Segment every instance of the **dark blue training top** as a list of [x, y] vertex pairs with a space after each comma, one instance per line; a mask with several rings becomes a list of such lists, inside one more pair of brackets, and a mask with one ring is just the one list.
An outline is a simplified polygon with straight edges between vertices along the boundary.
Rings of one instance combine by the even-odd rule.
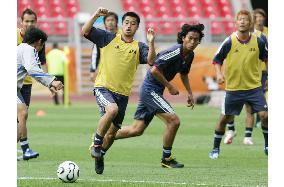
[[[167, 81], [171, 81], [175, 76], [178, 73], [184, 74], [188, 74], [190, 70], [191, 65], [194, 58], [194, 53], [192, 50], [187, 57], [184, 57], [182, 53], [182, 44], [177, 44], [157, 54], [157, 57], [156, 57], [154, 66], [156, 66], [166, 79]], [[147, 74], [142, 84], [141, 90], [145, 89], [149, 89], [157, 91], [155, 92], [163, 93], [165, 86], [160, 83], [159, 81], [154, 78], [150, 70], [148, 70]]]

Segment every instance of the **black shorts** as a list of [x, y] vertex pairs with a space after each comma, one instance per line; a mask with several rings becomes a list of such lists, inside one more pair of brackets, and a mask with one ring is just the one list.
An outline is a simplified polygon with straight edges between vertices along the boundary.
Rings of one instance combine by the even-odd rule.
[[32, 84], [24, 84], [20, 91], [21, 94], [23, 99], [24, 99], [25, 104], [28, 106], [30, 105], [31, 94], [32, 88]]
[[116, 103], [118, 107], [118, 113], [116, 117], [114, 118], [113, 123], [116, 127], [121, 128], [122, 123], [124, 119], [126, 109], [128, 102], [128, 96], [124, 96], [113, 92], [105, 88], [99, 87], [101, 88], [95, 88], [94, 91], [94, 95], [96, 96], [96, 100], [98, 105], [100, 108], [100, 113], [102, 117], [105, 113], [105, 107], [110, 104], [112, 103]]

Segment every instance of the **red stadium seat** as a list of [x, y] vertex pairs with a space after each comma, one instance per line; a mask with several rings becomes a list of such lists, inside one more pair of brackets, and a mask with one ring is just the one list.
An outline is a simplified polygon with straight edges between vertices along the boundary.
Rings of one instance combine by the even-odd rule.
[[68, 34], [68, 30], [67, 26], [68, 26], [66, 21], [57, 21], [59, 22], [55, 22], [54, 27], [54, 32], [59, 35], [66, 35]]
[[229, 35], [236, 31], [235, 21], [234, 23], [234, 21], [226, 21], [222, 23], [224, 24], [222, 25], [225, 25], [225, 34], [228, 35]]
[[211, 23], [211, 33], [214, 35], [220, 35], [224, 33], [223, 26], [222, 22], [218, 22], [214, 21]]
[[52, 25], [50, 22], [40, 21], [38, 21], [39, 28], [41, 29], [48, 34], [48, 35], [53, 34]]

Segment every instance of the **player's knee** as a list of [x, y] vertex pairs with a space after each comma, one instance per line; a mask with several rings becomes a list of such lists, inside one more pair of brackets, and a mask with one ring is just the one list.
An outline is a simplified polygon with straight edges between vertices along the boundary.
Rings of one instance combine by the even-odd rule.
[[22, 109], [22, 110], [18, 112], [19, 118], [22, 120], [27, 120], [28, 116], [28, 110], [26, 109]]
[[179, 128], [180, 124], [180, 120], [178, 116], [174, 115], [175, 116], [172, 116], [170, 120], [172, 121], [170, 123], [172, 127], [176, 129]]
[[116, 105], [111, 106], [109, 109], [108, 107], [107, 113], [112, 116], [116, 116], [118, 113], [118, 106]]
[[105, 135], [108, 140], [114, 140], [115, 138], [116, 133], [114, 132], [109, 132]]
[[263, 121], [264, 121], [268, 119], [268, 112], [261, 112], [260, 114], [259, 112], [259, 116], [262, 122]]

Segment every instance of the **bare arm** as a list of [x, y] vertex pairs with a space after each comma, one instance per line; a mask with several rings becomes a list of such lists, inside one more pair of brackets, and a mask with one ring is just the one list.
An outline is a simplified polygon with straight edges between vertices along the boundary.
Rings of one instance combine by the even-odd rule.
[[221, 65], [217, 63], [214, 64], [217, 80], [217, 82], [220, 84], [224, 83], [225, 79], [223, 74], [221, 70]]
[[148, 64], [152, 66], [153, 64], [154, 66], [154, 63], [156, 55], [154, 44], [155, 34], [154, 30], [151, 28], [149, 28], [147, 32], [147, 37], [149, 48], [147, 59]]
[[161, 72], [159, 71], [157, 67], [154, 66], [151, 70], [151, 72], [155, 79], [157, 80], [163, 85], [168, 88], [169, 91], [171, 95], [178, 95], [179, 93], [179, 92], [176, 87], [168, 82]]
[[188, 97], [187, 101], [188, 105], [186, 106], [191, 107], [192, 107], [193, 110], [194, 106], [194, 101], [192, 92], [189, 81], [188, 76], [187, 74], [180, 74], [180, 77], [182, 82], [188, 93]]
[[82, 33], [83, 35], [87, 35], [90, 31], [93, 26], [93, 25], [97, 19], [97, 18], [101, 16], [105, 16], [108, 12], [108, 10], [104, 8], [100, 7], [96, 10], [96, 11], [87, 22], [83, 25], [82, 29]]

